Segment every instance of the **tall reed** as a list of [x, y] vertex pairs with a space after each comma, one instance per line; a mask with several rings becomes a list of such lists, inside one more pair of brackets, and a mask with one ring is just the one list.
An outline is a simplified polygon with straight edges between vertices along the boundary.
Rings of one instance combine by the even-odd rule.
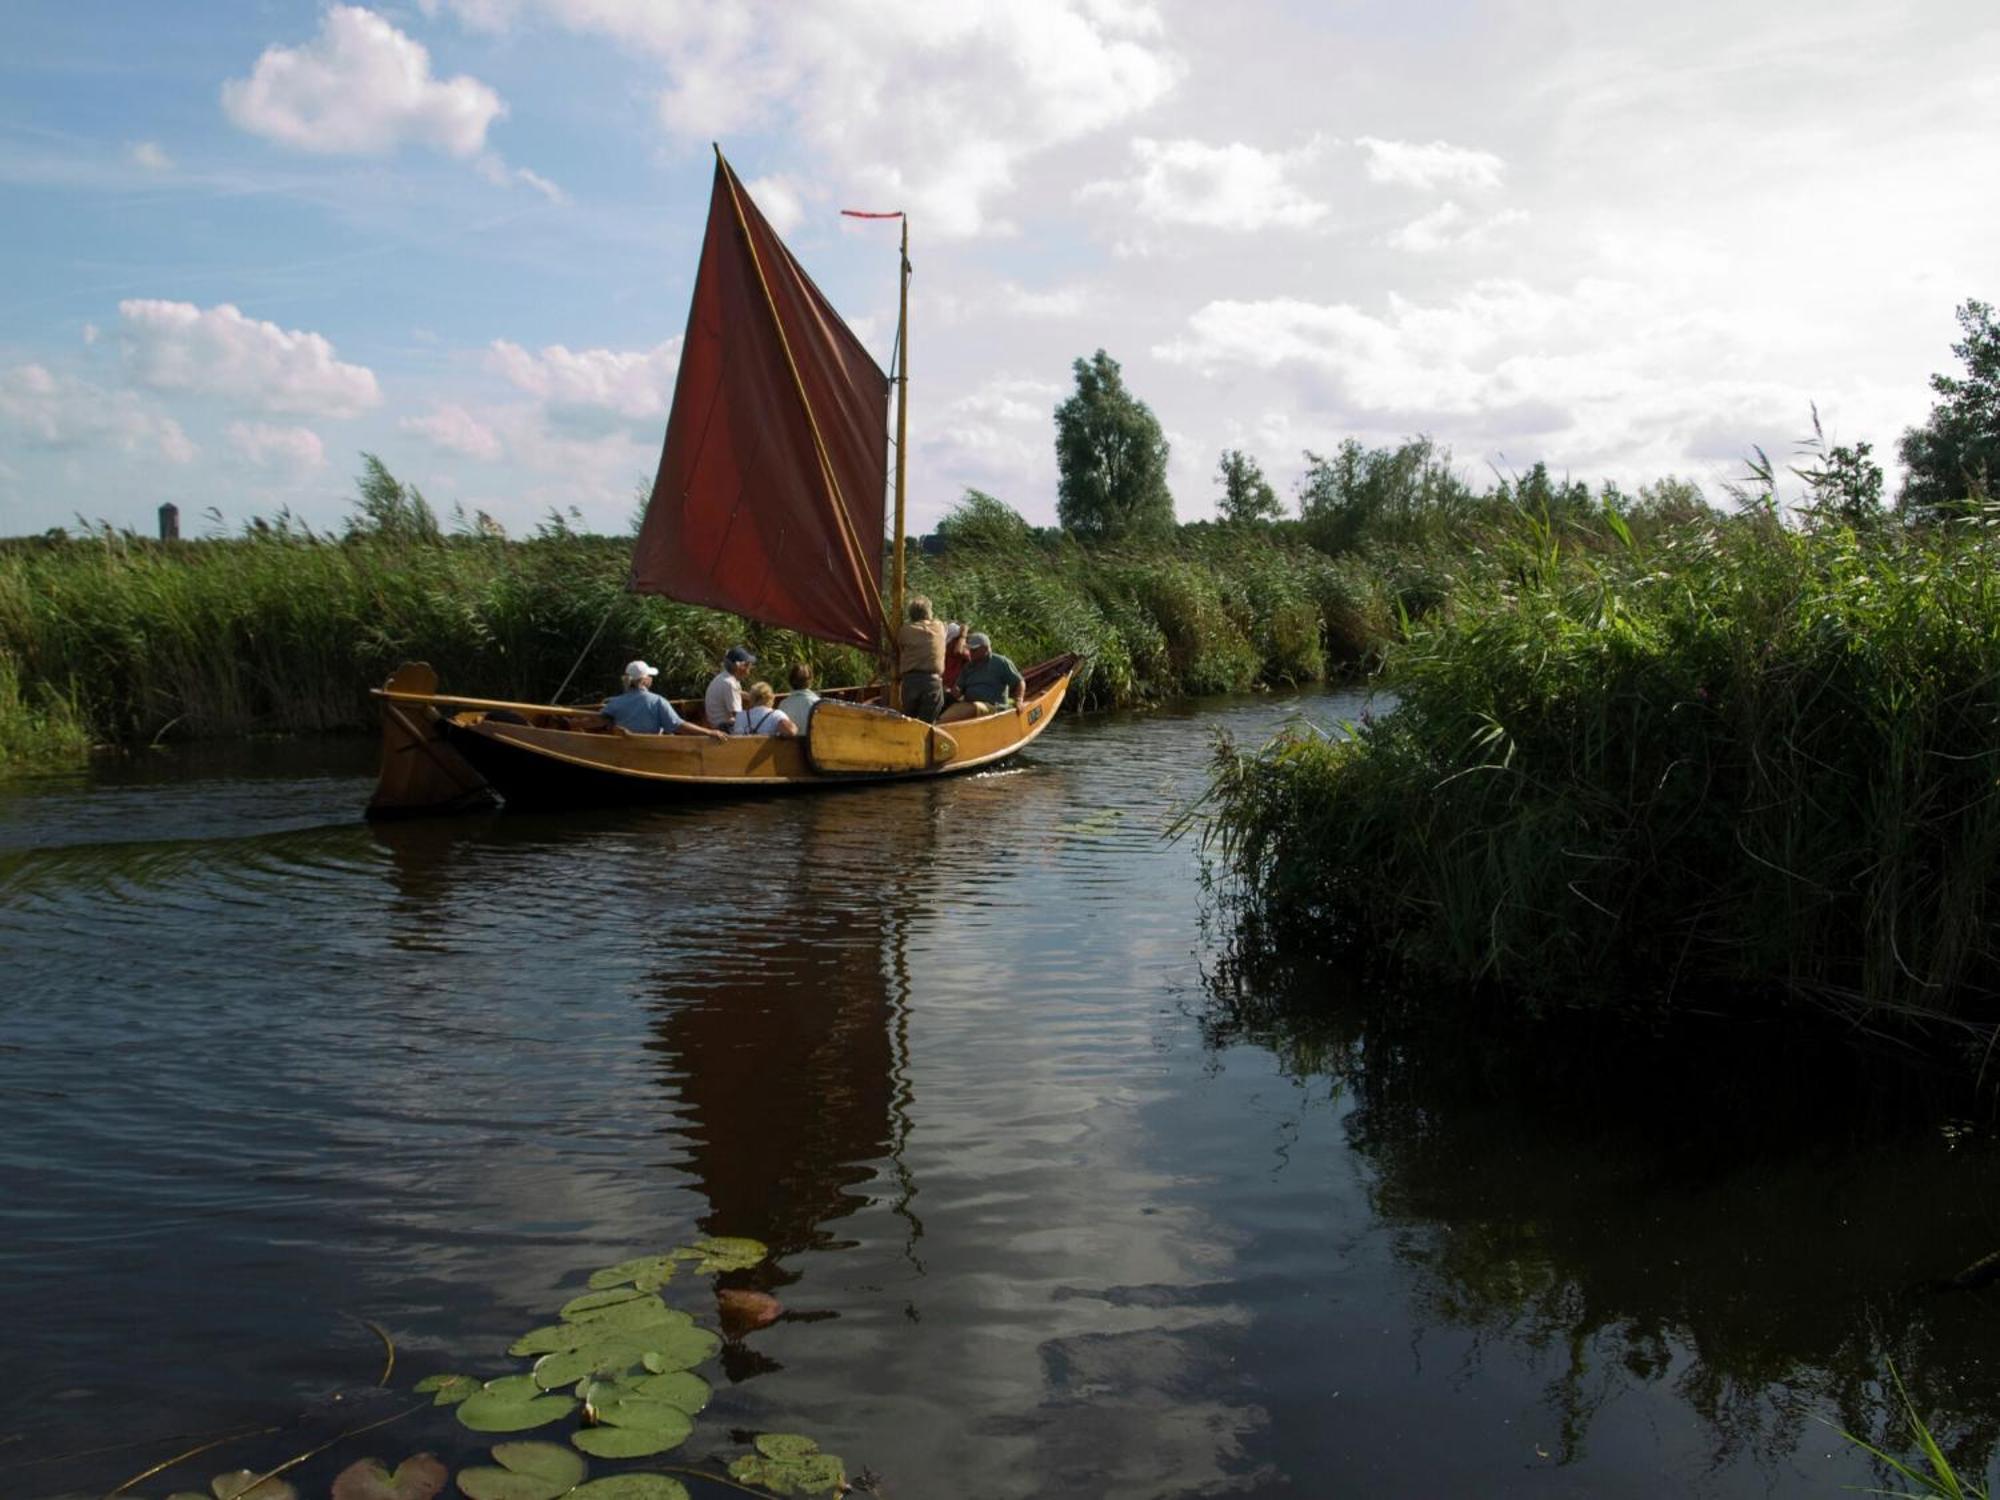
[[1428, 977], [1495, 987], [1526, 1004], [1628, 1007], [1759, 991], [1882, 1016], [2000, 1022], [2000, 938], [1993, 895], [2000, 866], [2000, 547], [1983, 532], [1792, 531], [1756, 514], [1706, 519], [1613, 549], [1569, 546], [1553, 527], [1526, 519], [1455, 579], [1447, 603], [1388, 649], [1386, 675], [1400, 706], [1346, 739], [1296, 731], [1253, 753], [1227, 747], [1218, 755], [1209, 838], [1256, 913], [1321, 942], [1362, 941]]
[[[455, 690], [542, 702], [577, 668], [566, 697], [579, 702], [605, 692], [622, 662], [641, 655], [662, 668], [663, 691], [696, 695], [728, 645], [745, 639], [769, 662], [810, 661], [823, 683], [867, 681], [873, 658], [717, 613], [625, 591], [630, 541], [560, 532], [521, 541], [364, 533], [336, 541], [278, 528], [237, 539], [163, 545], [129, 537], [7, 544], [0, 557], [0, 745], [6, 760], [74, 751], [79, 740], [130, 746], [160, 738], [357, 729], [373, 722], [366, 690], [404, 659], [428, 659]], [[1013, 535], [962, 538], [944, 556], [913, 558], [912, 587], [930, 593], [945, 616], [970, 622], [1022, 665], [1070, 650], [1088, 655], [1076, 689], [1084, 706], [1139, 705], [1189, 693], [1311, 681], [1374, 650], [1387, 612], [1372, 603], [1364, 577], [1308, 548], [1257, 529], [1224, 534], [1191, 527], [1187, 538], [1136, 549], [1092, 549], [1036, 537], [1023, 526]]]

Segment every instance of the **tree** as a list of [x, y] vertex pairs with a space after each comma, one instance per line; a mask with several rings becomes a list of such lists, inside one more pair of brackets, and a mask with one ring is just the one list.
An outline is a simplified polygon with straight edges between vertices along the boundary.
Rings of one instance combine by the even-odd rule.
[[1100, 349], [1090, 359], [1074, 361], [1075, 393], [1056, 408], [1056, 451], [1059, 473], [1058, 514], [1062, 527], [1083, 539], [1112, 539], [1167, 535], [1174, 525], [1173, 503], [1165, 478], [1169, 447], [1159, 423], [1147, 406], [1125, 390], [1119, 364]]
[[1238, 449], [1223, 450], [1218, 466], [1217, 477], [1222, 486], [1220, 509], [1222, 520], [1233, 523], [1245, 523], [1278, 519], [1283, 513], [1282, 504], [1255, 460]]
[[1394, 448], [1371, 449], [1352, 438], [1343, 440], [1331, 458], [1306, 450], [1307, 468], [1298, 485], [1301, 517], [1311, 544], [1331, 553], [1348, 552], [1372, 537], [1390, 541], [1410, 540], [1429, 528], [1453, 525], [1477, 498], [1452, 467], [1450, 451], [1419, 435]]
[[1940, 398], [1923, 426], [1905, 430], [1897, 451], [1908, 472], [1898, 498], [1898, 508], [1908, 520], [1935, 521], [1963, 513], [1969, 500], [1991, 498], [1993, 477], [2000, 471], [2000, 334], [1991, 304], [1971, 299], [1957, 309], [1957, 320], [1966, 337], [1950, 347], [1966, 368], [1963, 377], [1934, 373], [1929, 383]]

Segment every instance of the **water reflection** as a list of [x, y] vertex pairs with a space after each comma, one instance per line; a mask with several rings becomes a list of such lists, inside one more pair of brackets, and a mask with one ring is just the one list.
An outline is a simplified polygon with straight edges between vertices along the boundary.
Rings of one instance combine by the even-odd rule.
[[2000, 1369], [1987, 1357], [2000, 1330], [2000, 1304], [1936, 1283], [2000, 1247], [2000, 1148], [1988, 1132], [1943, 1125], [1935, 1088], [1919, 1075], [1889, 1076], [1833, 1038], [1775, 1049], [1725, 1025], [1639, 1038], [1579, 1021], [1546, 1025], [1527, 1040], [1391, 1014], [1336, 976], [1272, 973], [1223, 968], [1216, 981], [1210, 1031], [1217, 1046], [1248, 1040], [1273, 1050], [1292, 1077], [1330, 1079], [1344, 1097], [1344, 1136], [1369, 1169], [1368, 1197], [1408, 1275], [1419, 1325], [1465, 1337], [1462, 1371], [1521, 1360], [1538, 1372], [1552, 1463], [1582, 1463], [1609, 1411], [1640, 1389], [1670, 1391], [1702, 1420], [1710, 1472], [1746, 1461], [1775, 1479], [1804, 1448], [1840, 1446], [1824, 1420], [1901, 1453], [1910, 1435], [1884, 1381], [1892, 1364], [1964, 1473], [1985, 1474], [2000, 1446]]

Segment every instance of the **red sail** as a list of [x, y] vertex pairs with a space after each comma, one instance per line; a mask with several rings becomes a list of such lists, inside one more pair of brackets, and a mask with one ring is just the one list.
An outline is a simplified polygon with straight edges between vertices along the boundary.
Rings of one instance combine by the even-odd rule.
[[636, 545], [632, 588], [729, 611], [828, 640], [874, 649], [885, 636], [880, 598], [889, 380], [785, 247], [719, 155], [709, 216], [660, 468]]

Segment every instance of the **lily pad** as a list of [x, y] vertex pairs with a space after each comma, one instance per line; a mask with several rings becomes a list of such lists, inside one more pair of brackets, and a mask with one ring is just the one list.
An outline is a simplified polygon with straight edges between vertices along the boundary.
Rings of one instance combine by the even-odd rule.
[[665, 1475], [641, 1473], [628, 1473], [591, 1481], [573, 1491], [565, 1500], [689, 1500], [689, 1493], [680, 1482]]
[[477, 1377], [453, 1373], [431, 1375], [418, 1382], [414, 1389], [418, 1394], [435, 1393], [433, 1405], [448, 1406], [462, 1401], [479, 1389], [482, 1383]]
[[584, 1479], [588, 1465], [569, 1450], [551, 1443], [529, 1441], [496, 1444], [491, 1453], [500, 1466], [462, 1469], [456, 1482], [468, 1500], [557, 1500]]
[[593, 1273], [587, 1282], [592, 1289], [607, 1289], [629, 1283], [642, 1292], [656, 1291], [673, 1279], [678, 1267], [677, 1259], [672, 1253], [631, 1259]]
[[694, 1424], [690, 1414], [668, 1402], [630, 1395], [603, 1404], [595, 1408], [599, 1425], [654, 1432], [663, 1436], [672, 1436], [674, 1442], [684, 1441]]
[[570, 1300], [560, 1309], [559, 1314], [565, 1321], [577, 1322], [607, 1315], [612, 1309], [634, 1302], [661, 1303], [656, 1294], [644, 1292], [633, 1286], [620, 1286], [609, 1289], [588, 1292]]
[[580, 1429], [572, 1435], [571, 1442], [582, 1451], [601, 1458], [635, 1458], [651, 1456], [671, 1449], [685, 1439], [686, 1431], [677, 1436], [668, 1430], [604, 1425]]
[[728, 1465], [729, 1476], [743, 1483], [759, 1485], [781, 1495], [834, 1493], [847, 1485], [844, 1465], [837, 1456], [819, 1452], [816, 1440], [797, 1434], [761, 1434], [754, 1440], [758, 1453], [739, 1457]]
[[432, 1454], [422, 1453], [404, 1460], [392, 1474], [381, 1461], [371, 1458], [360, 1459], [347, 1467], [333, 1481], [330, 1500], [430, 1500], [442, 1490], [449, 1476], [448, 1468]]
[[297, 1494], [290, 1484], [275, 1478], [256, 1483], [261, 1471], [243, 1469], [215, 1476], [211, 1481], [211, 1488], [217, 1500], [297, 1500]]
[[751, 1268], [766, 1259], [770, 1253], [768, 1246], [758, 1240], [742, 1237], [711, 1237], [674, 1251], [675, 1258], [696, 1260], [694, 1272], [703, 1275]]
[[662, 1373], [691, 1368], [713, 1358], [722, 1345], [715, 1333], [688, 1322], [661, 1324], [638, 1330], [621, 1330], [598, 1342], [545, 1356], [534, 1365], [533, 1377], [544, 1389], [555, 1390], [590, 1376], [620, 1375], [637, 1367]]
[[688, 1314], [665, 1306], [658, 1297], [649, 1295], [584, 1315], [581, 1321], [568, 1321], [536, 1328], [510, 1345], [509, 1352], [516, 1355], [528, 1355], [571, 1350], [618, 1332], [648, 1329], [662, 1325], [688, 1324], [693, 1321]]
[[561, 1418], [575, 1410], [577, 1403], [569, 1397], [547, 1395], [531, 1375], [517, 1375], [490, 1382], [457, 1406], [457, 1415], [464, 1425], [477, 1431], [504, 1432], [527, 1430]]
[[664, 1401], [691, 1415], [705, 1408], [712, 1396], [712, 1389], [708, 1382], [690, 1370], [680, 1370], [651, 1376], [639, 1382], [634, 1388], [635, 1394], [645, 1398]]

